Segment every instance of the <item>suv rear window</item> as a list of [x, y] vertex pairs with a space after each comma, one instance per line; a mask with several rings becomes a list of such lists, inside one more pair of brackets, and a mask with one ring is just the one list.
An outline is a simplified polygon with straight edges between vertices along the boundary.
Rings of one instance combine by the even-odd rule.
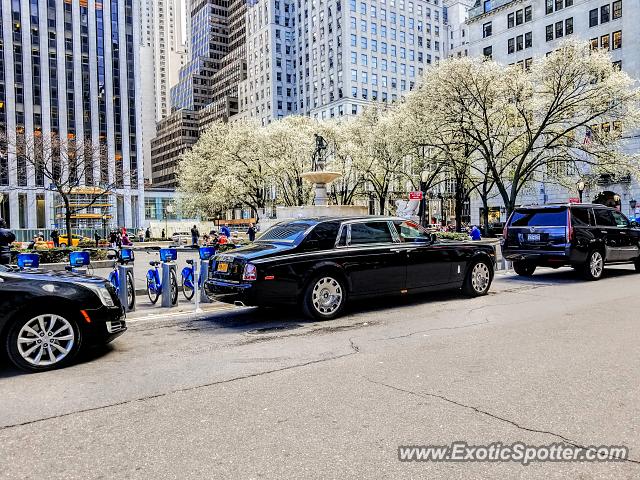
[[516, 209], [511, 218], [510, 225], [516, 227], [527, 227], [534, 226], [538, 227], [551, 226], [565, 226], [567, 222], [567, 211], [566, 207], [562, 207], [558, 208], [532, 209]]

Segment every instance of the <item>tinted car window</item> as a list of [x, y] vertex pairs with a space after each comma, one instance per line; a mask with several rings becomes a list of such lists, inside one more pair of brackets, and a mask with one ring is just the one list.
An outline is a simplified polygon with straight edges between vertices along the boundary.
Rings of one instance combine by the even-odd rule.
[[393, 238], [387, 222], [368, 222], [366, 223], [356, 223], [351, 225], [351, 239], [350, 244], [352, 245], [378, 243], [389, 243], [393, 241]]
[[595, 216], [597, 225], [601, 226], [616, 227], [617, 225], [613, 215], [610, 210], [602, 209], [594, 209]]
[[591, 219], [590, 210], [586, 208], [571, 208], [571, 214], [572, 222], [574, 226], [590, 226], [592, 223]]
[[313, 225], [312, 223], [298, 222], [281, 225], [276, 225], [267, 230], [258, 240], [260, 242], [270, 242], [293, 243], [299, 240], [306, 230]]
[[397, 222], [394, 224], [396, 228], [399, 235], [403, 242], [413, 242], [419, 240], [426, 240], [430, 239], [429, 233], [422, 227], [418, 224], [412, 221], [408, 220], [403, 222]]
[[306, 245], [310, 241], [318, 242], [315, 249], [324, 250], [334, 248], [340, 224], [337, 222], [324, 222], [315, 226], [304, 241]]
[[565, 226], [567, 222], [567, 217], [566, 208], [546, 208], [544, 209], [521, 209], [515, 210], [511, 219], [510, 225], [516, 227], [545, 226]]
[[625, 228], [629, 226], [629, 222], [626, 217], [622, 214], [616, 211], [612, 211], [611, 213], [613, 216], [617, 226]]
[[348, 227], [346, 224], [342, 229], [340, 234], [340, 238], [338, 242], [338, 246], [346, 246], [347, 244], [347, 239]]

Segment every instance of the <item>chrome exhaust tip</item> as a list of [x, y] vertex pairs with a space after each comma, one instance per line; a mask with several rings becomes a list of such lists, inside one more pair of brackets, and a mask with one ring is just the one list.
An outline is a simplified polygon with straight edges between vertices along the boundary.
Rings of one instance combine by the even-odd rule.
[[245, 304], [243, 302], [239, 301], [234, 301], [234, 305], [240, 307], [245, 307]]

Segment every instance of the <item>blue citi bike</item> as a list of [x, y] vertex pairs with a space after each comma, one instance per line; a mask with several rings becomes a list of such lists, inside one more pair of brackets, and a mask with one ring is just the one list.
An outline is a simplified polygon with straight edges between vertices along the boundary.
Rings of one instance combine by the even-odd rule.
[[[159, 261], [152, 261], [148, 263], [153, 267], [147, 271], [146, 282], [148, 296], [152, 304], [156, 304], [162, 292], [162, 285], [161, 276], [158, 267], [161, 262]], [[174, 305], [177, 303], [178, 291], [178, 285], [175, 270], [171, 269], [169, 276], [170, 294], [171, 304]], [[162, 262], [168, 262], [177, 259], [177, 251], [174, 249], [160, 249], [160, 257]]]
[[[119, 297], [122, 282], [118, 268], [118, 264], [122, 265], [126, 265], [134, 260], [134, 255], [132, 249], [123, 249], [117, 250], [113, 249], [109, 249], [107, 253], [107, 258], [112, 259], [116, 259], [113, 269], [108, 278], [109, 282], [114, 286]], [[127, 304], [128, 310], [132, 310], [135, 305], [135, 292], [134, 281], [132, 272], [128, 271], [126, 276], [127, 294]]]
[[[182, 289], [184, 297], [188, 300], [191, 300], [194, 296], [195, 292], [194, 267], [194, 260], [190, 259], [185, 262], [189, 265], [185, 266], [181, 272], [182, 282]], [[215, 247], [199, 247], [199, 254], [200, 260], [208, 260], [215, 255], [216, 250]], [[203, 287], [205, 279], [203, 275], [200, 274], [198, 284], [199, 289]]]

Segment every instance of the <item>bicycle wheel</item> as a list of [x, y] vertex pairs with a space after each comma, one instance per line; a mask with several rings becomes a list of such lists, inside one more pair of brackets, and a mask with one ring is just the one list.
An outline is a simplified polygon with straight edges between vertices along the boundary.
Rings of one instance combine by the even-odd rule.
[[160, 295], [160, 291], [157, 287], [155, 280], [150, 280], [147, 276], [147, 293], [150, 300], [153, 305], [157, 302]]
[[135, 307], [135, 288], [134, 283], [133, 276], [132, 272], [127, 272], [127, 279], [126, 283], [127, 287], [127, 297], [128, 309], [131, 310]]
[[170, 274], [170, 286], [171, 294], [170, 292], [171, 304], [173, 305], [177, 304], [178, 296], [178, 287], [177, 278], [175, 272], [172, 270]]
[[182, 274], [182, 289], [184, 296], [187, 300], [191, 300], [193, 298], [195, 291], [193, 277], [193, 270], [190, 270], [189, 275]]

